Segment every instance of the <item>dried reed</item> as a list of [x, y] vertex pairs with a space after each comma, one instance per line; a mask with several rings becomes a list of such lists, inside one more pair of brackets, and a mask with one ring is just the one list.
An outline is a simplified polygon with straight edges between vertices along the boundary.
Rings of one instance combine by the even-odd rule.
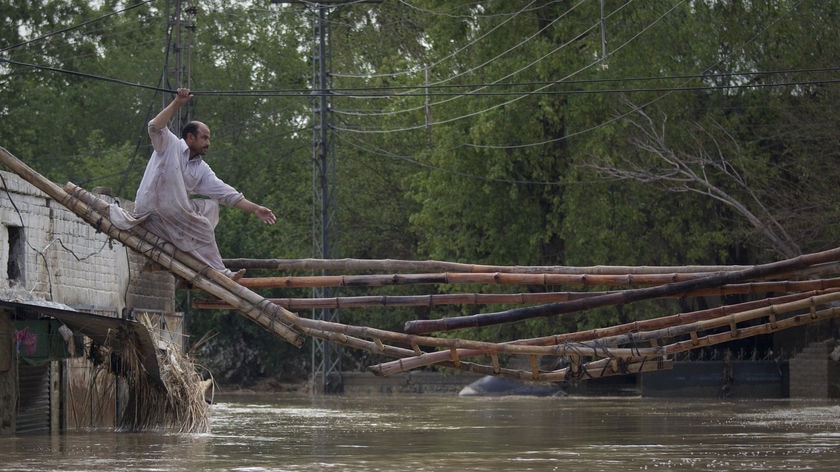
[[160, 372], [160, 382], [143, 367], [140, 342], [135, 333], [124, 328], [112, 334], [116, 338], [102, 347], [105, 360], [111, 361], [103, 363], [125, 386], [121, 393], [125, 405], [118, 417], [118, 429], [125, 431], [141, 431], [156, 430], [175, 431], [183, 433], [201, 433], [209, 431], [208, 406], [204, 395], [209, 382], [203, 380], [192, 360], [177, 347], [163, 341], [150, 319], [144, 316], [140, 321], [148, 331], [154, 344], [160, 348], [155, 350]]

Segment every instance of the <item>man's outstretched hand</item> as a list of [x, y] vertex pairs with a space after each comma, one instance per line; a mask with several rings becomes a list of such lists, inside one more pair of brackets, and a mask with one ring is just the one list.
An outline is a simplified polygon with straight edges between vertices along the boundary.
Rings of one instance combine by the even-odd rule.
[[259, 219], [265, 223], [270, 225], [276, 223], [276, 217], [271, 209], [261, 206], [255, 210], [255, 214]]

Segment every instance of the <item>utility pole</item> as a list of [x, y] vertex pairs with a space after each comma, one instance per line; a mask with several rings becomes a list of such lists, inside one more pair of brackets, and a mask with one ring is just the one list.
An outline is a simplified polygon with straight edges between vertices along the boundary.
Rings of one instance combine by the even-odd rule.
[[[190, 88], [190, 73], [192, 41], [196, 26], [196, 18], [198, 10], [196, 4], [197, 0], [166, 0], [166, 8], [170, 31], [168, 38], [165, 83], [165, 88], [171, 90], [183, 87]], [[193, 106], [192, 101], [179, 109], [171, 124], [175, 130], [176, 135], [192, 118]], [[167, 105], [171, 97], [162, 97], [163, 106]], [[170, 65], [170, 58], [174, 61], [174, 65]]]
[[[329, 34], [329, 16], [330, 12], [325, 4], [319, 3], [314, 6], [313, 25], [313, 139], [313, 216], [312, 240], [315, 258], [329, 259], [338, 257], [337, 239], [338, 233], [336, 218], [336, 166], [335, 151], [331, 143], [331, 102], [328, 97], [331, 93], [330, 72], [330, 56], [328, 48]], [[342, 346], [313, 337], [312, 364], [312, 391], [328, 394], [338, 394], [343, 392], [343, 381], [341, 375]], [[340, 311], [336, 308], [324, 308], [319, 310], [314, 308], [312, 314], [313, 319], [331, 322], [340, 322]], [[334, 296], [333, 289], [329, 287], [322, 287], [313, 289], [313, 298], [328, 298]], [[326, 270], [320, 275], [327, 275]]]
[[[312, 9], [313, 34], [312, 61], [313, 66], [312, 91], [313, 129], [313, 171], [312, 178], [313, 202], [312, 233], [313, 257], [319, 259], [332, 259], [340, 256], [337, 246], [338, 232], [336, 216], [336, 158], [331, 136], [332, 130], [331, 78], [329, 37], [330, 33], [330, 15], [337, 6], [354, 3], [378, 3], [382, 0], [323, 0], [317, 1], [295, 0], [271, 0], [271, 3], [302, 3]], [[311, 381], [313, 393], [338, 394], [343, 392], [343, 381], [341, 375], [342, 346], [313, 337]], [[312, 310], [312, 319], [340, 323], [340, 312], [336, 307]], [[329, 298], [334, 296], [334, 288], [313, 288], [313, 298]], [[320, 275], [328, 275], [325, 270]]]
[[[195, 31], [195, 22], [197, 14], [196, 0], [166, 0], [166, 16], [170, 32], [168, 38], [164, 83], [166, 89], [172, 90], [182, 87], [190, 88], [190, 61], [192, 45], [192, 38]], [[185, 306], [181, 325], [182, 347], [186, 353], [189, 348], [189, 341], [191, 318], [191, 292], [187, 289]], [[185, 106], [181, 107], [173, 118], [170, 124], [176, 135], [180, 135], [181, 130], [192, 118], [193, 105], [191, 100]], [[162, 107], [166, 106], [172, 98], [164, 95], [162, 99]], [[174, 60], [174, 66], [170, 66], [170, 59]]]

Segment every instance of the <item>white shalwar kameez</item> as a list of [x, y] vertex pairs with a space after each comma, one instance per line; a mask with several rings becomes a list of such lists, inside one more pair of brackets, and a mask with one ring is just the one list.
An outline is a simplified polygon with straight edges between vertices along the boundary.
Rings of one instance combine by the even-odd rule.
[[[149, 122], [149, 132], [154, 150], [146, 169], [136, 195], [134, 217], [143, 221], [144, 227], [172, 243], [180, 250], [191, 253], [213, 268], [229, 274], [223, 263], [216, 243], [214, 231], [219, 219], [219, 204], [234, 206], [244, 195], [218, 178], [208, 164], [199, 156], [190, 159], [190, 152], [186, 142], [176, 137], [168, 128], [158, 129]], [[190, 198], [196, 196], [204, 198]]]

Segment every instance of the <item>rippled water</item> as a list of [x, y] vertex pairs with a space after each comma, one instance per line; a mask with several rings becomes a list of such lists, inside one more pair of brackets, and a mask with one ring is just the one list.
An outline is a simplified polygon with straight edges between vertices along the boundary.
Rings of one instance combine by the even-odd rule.
[[226, 398], [212, 406], [212, 432], [205, 434], [118, 433], [109, 431], [78, 432], [54, 436], [22, 436], [0, 439], [0, 470], [42, 471], [51, 470], [96, 471], [108, 470], [361, 471], [604, 471], [651, 470], [756, 471], [840, 470], [840, 404], [825, 402], [784, 401], [669, 401], [635, 398], [467, 398], [435, 396], [337, 397], [245, 397]]

